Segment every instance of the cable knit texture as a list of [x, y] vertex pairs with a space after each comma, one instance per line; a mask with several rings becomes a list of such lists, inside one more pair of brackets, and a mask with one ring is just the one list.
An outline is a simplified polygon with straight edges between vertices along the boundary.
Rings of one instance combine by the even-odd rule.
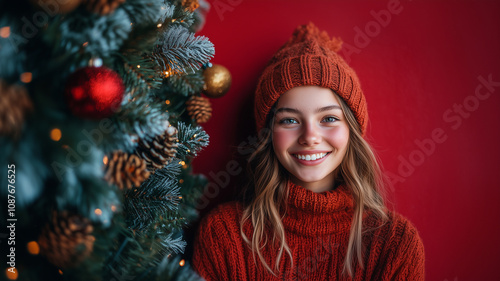
[[[364, 215], [364, 227], [373, 229], [363, 235], [363, 244], [365, 248], [364, 264], [365, 268], [361, 269], [357, 263], [354, 268], [355, 273], [354, 278], [343, 277], [341, 273], [347, 249], [353, 209], [353, 198], [348, 188], [341, 186], [334, 190], [321, 193], [315, 193], [296, 185], [291, 184], [286, 215], [283, 220], [286, 231], [286, 238], [293, 255], [293, 268], [291, 267], [289, 255], [284, 254], [279, 265], [280, 271], [278, 277], [273, 276], [264, 269], [259, 260], [255, 263], [250, 249], [240, 236], [240, 222], [244, 205], [238, 202], [231, 202], [220, 205], [202, 220], [197, 236], [193, 261], [194, 269], [208, 281], [215, 280], [375, 280], [424, 280], [424, 247], [417, 231], [411, 222], [396, 212], [388, 211], [389, 221], [381, 227], [378, 219], [369, 212]], [[278, 247], [266, 246], [263, 253], [267, 262], [274, 267]], [[248, 237], [252, 237], [253, 227], [248, 221], [243, 230]]]
[[325, 31], [320, 31], [313, 23], [302, 25], [297, 28], [290, 39], [271, 59], [260, 78], [257, 87], [255, 95], [255, 114], [257, 129], [262, 129], [265, 125], [266, 119], [272, 107], [281, 95], [287, 91], [297, 86], [312, 85], [330, 88], [342, 98], [353, 112], [362, 132], [366, 131], [368, 117], [366, 101], [356, 74], [337, 52], [341, 49], [342, 41], [338, 38], [330, 38]]

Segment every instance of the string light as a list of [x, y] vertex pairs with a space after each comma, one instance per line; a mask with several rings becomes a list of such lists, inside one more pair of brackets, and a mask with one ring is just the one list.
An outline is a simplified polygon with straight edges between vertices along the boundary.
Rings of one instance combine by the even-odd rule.
[[138, 65], [137, 64], [137, 68], [140, 68], [142, 66]]
[[50, 134], [50, 138], [54, 141], [59, 141], [61, 139], [62, 135], [62, 133], [60, 129], [56, 128], [55, 128], [51, 130]]
[[105, 155], [103, 158], [103, 164], [106, 165], [108, 164], [109, 160], [108, 156]]
[[24, 83], [30, 83], [32, 80], [32, 73], [30, 72], [25, 72], [20, 75], [20, 80]]
[[180, 161], [179, 164], [181, 165], [185, 165], [185, 162], [184, 161]]
[[113, 212], [116, 212], [117, 208], [114, 204], [113, 206], [112, 204], [111, 209]]
[[40, 249], [38, 243], [35, 241], [30, 241], [32, 242], [28, 242], [27, 245], [28, 252], [33, 255], [38, 255], [40, 253]]
[[185, 181], [182, 179], [180, 179], [179, 182], [181, 184]]
[[159, 28], [163, 25], [160, 23], [156, 26]]
[[170, 100], [166, 100], [165, 103], [165, 104], [169, 105], [171, 103]]
[[90, 42], [84, 42], [82, 46], [85, 47], [87, 47], [89, 43]]
[[181, 267], [185, 265], [185, 261], [183, 258], [179, 263], [179, 264]]
[[63, 275], [63, 272], [60, 268], [58, 271], [60, 275]]
[[[16, 268], [12, 269], [10, 267], [6, 269], [6, 275], [9, 280], [17, 280], [18, 276], [18, 272]], [[12, 271], [9, 270], [14, 270]]]
[[8, 38], [10, 35], [10, 28], [11, 27], [8, 26], [0, 28], [0, 37], [4, 38]]
[[95, 210], [95, 214], [99, 216], [102, 215], [102, 210], [98, 208], [96, 209]]

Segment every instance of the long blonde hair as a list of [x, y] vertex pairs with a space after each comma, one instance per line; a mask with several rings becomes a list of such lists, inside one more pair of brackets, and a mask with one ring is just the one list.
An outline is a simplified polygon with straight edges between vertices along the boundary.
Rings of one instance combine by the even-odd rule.
[[[276, 276], [279, 271], [279, 264], [284, 252], [288, 253], [293, 267], [292, 253], [286, 241], [282, 218], [286, 213], [286, 201], [288, 194], [289, 175], [279, 162], [274, 152], [272, 142], [272, 123], [274, 118], [272, 109], [266, 121], [267, 126], [259, 132], [259, 143], [255, 150], [249, 157], [248, 170], [250, 178], [247, 188], [247, 195], [249, 194], [240, 224], [241, 234], [244, 240], [252, 249], [254, 261], [257, 255], [263, 266], [272, 274]], [[334, 93], [339, 101], [348, 125], [350, 134], [346, 155], [338, 168], [336, 181], [344, 183], [352, 193], [355, 204], [346, 257], [342, 273], [353, 277], [354, 271], [354, 264], [357, 260], [361, 268], [364, 268], [362, 234], [370, 229], [363, 229], [363, 213], [367, 210], [371, 210], [380, 220], [383, 225], [387, 220], [386, 207], [384, 203], [385, 194], [382, 173], [375, 154], [372, 148], [364, 139], [358, 124], [351, 110], [340, 97]], [[267, 236], [266, 229], [270, 230], [273, 234], [271, 246], [279, 246], [278, 255], [275, 262], [275, 272], [266, 261], [261, 250], [267, 245], [270, 238]], [[243, 226], [250, 219], [253, 226], [253, 233], [250, 241], [243, 230]]]

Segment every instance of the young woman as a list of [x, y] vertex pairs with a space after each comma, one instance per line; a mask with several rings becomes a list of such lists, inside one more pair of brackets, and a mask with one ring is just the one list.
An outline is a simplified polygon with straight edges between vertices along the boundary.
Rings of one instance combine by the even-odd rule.
[[249, 161], [250, 177], [246, 200], [222, 204], [209, 214], [201, 223], [196, 241], [193, 266], [205, 280], [424, 280], [424, 247], [416, 229], [407, 219], [395, 212], [387, 209], [384, 203], [382, 176], [374, 154], [368, 143], [363, 139], [368, 119], [365, 99], [356, 74], [336, 52], [340, 49], [341, 41], [320, 32], [313, 24], [297, 27], [292, 37], [275, 55], [260, 78], [255, 97], [255, 116], [261, 139]]

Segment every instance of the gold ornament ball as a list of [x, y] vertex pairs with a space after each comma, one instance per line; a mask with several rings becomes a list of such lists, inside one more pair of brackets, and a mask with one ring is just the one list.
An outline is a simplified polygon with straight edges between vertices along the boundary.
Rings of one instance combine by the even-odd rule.
[[52, 11], [57, 14], [66, 14], [71, 12], [77, 8], [83, 1], [84, 0], [65, 0], [61, 1], [47, 0], [30, 0], [31, 4], [35, 7], [39, 9], [43, 9], [45, 7], [51, 7], [49, 8], [54, 10]]
[[221, 65], [216, 64], [211, 67], [205, 69], [203, 73], [205, 83], [203, 87], [203, 94], [210, 98], [218, 98], [224, 96], [228, 92], [231, 85], [231, 75], [228, 69]]

